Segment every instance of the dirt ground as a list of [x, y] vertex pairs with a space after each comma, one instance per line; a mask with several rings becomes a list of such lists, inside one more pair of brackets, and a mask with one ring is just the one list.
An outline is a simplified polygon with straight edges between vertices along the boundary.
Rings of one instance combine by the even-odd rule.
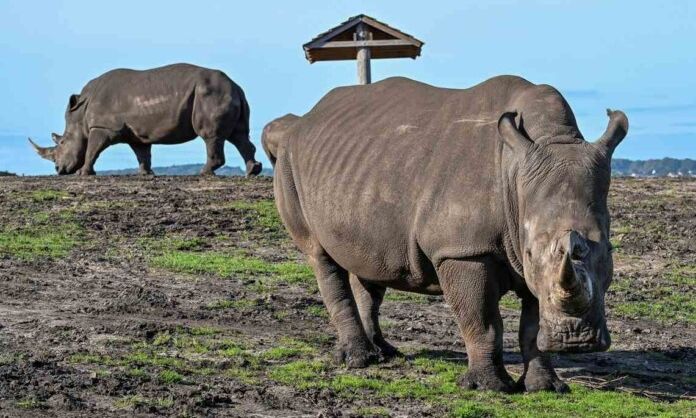
[[[0, 179], [0, 416], [122, 416], [126, 415], [223, 416], [442, 416], [453, 411], [438, 399], [453, 399], [445, 390], [435, 396], [397, 388], [394, 382], [426, 382], [435, 371], [427, 364], [465, 364], [466, 355], [451, 313], [440, 297], [412, 297], [394, 291], [382, 307], [386, 338], [403, 351], [406, 357], [347, 375], [345, 369], [315, 360], [329, 358], [335, 338], [315, 287], [307, 280], [301, 257], [270, 212], [271, 179], [175, 177], [140, 178], [136, 177], [20, 177]], [[696, 400], [696, 293], [696, 180], [615, 179], [610, 194], [616, 277], [607, 299], [613, 346], [607, 353], [556, 356], [557, 371], [579, 391], [583, 387], [615, 393], [630, 392], [666, 408], [681, 399]], [[522, 368], [517, 342], [517, 299], [506, 297], [504, 306], [506, 365], [515, 378]], [[389, 390], [371, 384], [387, 374], [393, 384]], [[332, 380], [325, 384], [315, 379], [319, 375]]]

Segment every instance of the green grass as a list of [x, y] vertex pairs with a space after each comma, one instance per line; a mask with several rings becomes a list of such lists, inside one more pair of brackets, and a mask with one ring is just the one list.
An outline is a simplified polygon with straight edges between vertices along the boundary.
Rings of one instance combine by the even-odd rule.
[[364, 400], [389, 398], [421, 401], [442, 409], [444, 413], [456, 417], [545, 417], [582, 416], [603, 418], [614, 417], [680, 417], [693, 416], [696, 403], [687, 401], [672, 403], [661, 403], [626, 393], [594, 390], [573, 384], [571, 394], [538, 393], [506, 395], [490, 392], [464, 391], [456, 383], [457, 379], [467, 368], [459, 362], [417, 356], [406, 362], [406, 373], [397, 375], [393, 371], [380, 369], [368, 369], [363, 373], [332, 370], [325, 362], [314, 360], [296, 360], [272, 368], [268, 375], [273, 380], [302, 390], [313, 389], [328, 389], [338, 396], [351, 399], [357, 397]]
[[409, 302], [424, 304], [428, 303], [430, 300], [428, 296], [420, 294], [389, 289], [386, 293], [384, 297], [384, 301]]
[[360, 407], [355, 410], [355, 414], [356, 414], [360, 417], [380, 418], [382, 417], [387, 418], [392, 416], [390, 410], [384, 407]]
[[[609, 299], [612, 313], [624, 317], [651, 320], [664, 323], [674, 321], [696, 323], [696, 300], [693, 296], [693, 291], [688, 290], [696, 286], [696, 266], [690, 264], [674, 266], [663, 271], [662, 276], [652, 284], [639, 286], [638, 290], [632, 283], [633, 277], [622, 277], [612, 284], [609, 291], [617, 292], [622, 296]], [[618, 299], [615, 303], [613, 299]]]
[[290, 284], [303, 284], [316, 285], [312, 270], [307, 265], [294, 262], [271, 263], [261, 259], [242, 255], [228, 255], [220, 253], [202, 253], [183, 251], [167, 251], [162, 254], [153, 258], [151, 262], [154, 267], [166, 269], [171, 271], [192, 274], [213, 274], [224, 277], [228, 277], [233, 275], [260, 276], [266, 277], [275, 282], [280, 282]]
[[15, 402], [15, 406], [18, 408], [23, 409], [36, 409], [45, 407], [44, 403], [33, 397], [28, 397]]
[[329, 316], [325, 306], [321, 305], [312, 305], [305, 308], [305, 311], [311, 315], [321, 318], [328, 318]]
[[47, 189], [41, 189], [30, 192], [30, 196], [31, 200], [38, 203], [52, 201], [56, 201], [60, 199], [66, 199], [70, 197], [68, 193], [64, 191]]
[[316, 355], [316, 349], [306, 342], [290, 338], [281, 338], [278, 345], [263, 351], [260, 355], [261, 358], [265, 360], [279, 360], [302, 356]]
[[167, 384], [173, 384], [182, 382], [185, 378], [180, 374], [173, 370], [162, 370], [158, 375], [158, 379], [160, 383]]
[[73, 211], [67, 210], [60, 210], [58, 211], [39, 211], [25, 214], [16, 225], [6, 226], [0, 230], [0, 255], [7, 255], [24, 260], [50, 259], [63, 257], [67, 255], [84, 240], [84, 229], [76, 222]]
[[513, 310], [521, 310], [521, 301], [513, 292], [509, 292], [502, 297], [499, 302], [499, 306], [502, 307]]
[[650, 319], [662, 322], [674, 320], [692, 323], [696, 323], [696, 297], [688, 293], [678, 293], [663, 297], [657, 300], [621, 302], [617, 303], [613, 308], [612, 312], [625, 317]]
[[280, 218], [273, 200], [260, 200], [255, 202], [241, 201], [236, 201], [231, 203], [230, 206], [233, 210], [240, 212], [245, 216], [250, 217], [255, 225], [263, 229], [267, 233], [269, 232], [278, 235], [284, 231], [282, 222]]

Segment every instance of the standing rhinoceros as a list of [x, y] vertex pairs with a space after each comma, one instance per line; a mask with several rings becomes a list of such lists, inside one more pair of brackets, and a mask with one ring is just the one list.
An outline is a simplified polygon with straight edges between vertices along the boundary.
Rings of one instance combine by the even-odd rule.
[[151, 174], [151, 145], [156, 144], [177, 144], [189, 141], [199, 136], [206, 142], [207, 161], [200, 174], [210, 175], [225, 163], [224, 146], [226, 140], [234, 144], [245, 161], [247, 175], [255, 175], [261, 172], [261, 164], [255, 160], [255, 148], [249, 138], [249, 107], [242, 89], [222, 72], [187, 64], [176, 64], [143, 71], [124, 69], [112, 70], [87, 83], [82, 92], [71, 96], [65, 113], [66, 125], [64, 135], [52, 134], [56, 147], [41, 148], [29, 139], [41, 157], [54, 161], [57, 174], [94, 174], [94, 164], [100, 153], [111, 144], [126, 143], [133, 149], [139, 162], [141, 174]]
[[[548, 352], [583, 352], [605, 350], [611, 345], [604, 312], [604, 295], [613, 275], [607, 204], [611, 154], [627, 133], [628, 121], [621, 111], [609, 111], [609, 127], [596, 143], [585, 142], [570, 108], [558, 91], [547, 85], [535, 85], [519, 77], [501, 76], [464, 90], [438, 88], [403, 78], [391, 78], [372, 85], [334, 88], [305, 116], [288, 115], [269, 124], [264, 130], [263, 144], [275, 164], [274, 191], [281, 218], [297, 246], [307, 255], [338, 336], [336, 359], [352, 367], [363, 367], [381, 355], [393, 355], [396, 350], [382, 337], [377, 316], [386, 288], [430, 294], [442, 294], [457, 318], [468, 355], [469, 371], [459, 380], [463, 387], [504, 391], [568, 390], [551, 365]], [[498, 305], [501, 295], [512, 289], [522, 298], [520, 345], [525, 364], [523, 376], [516, 385], [504, 368], [502, 350], [503, 327]]]

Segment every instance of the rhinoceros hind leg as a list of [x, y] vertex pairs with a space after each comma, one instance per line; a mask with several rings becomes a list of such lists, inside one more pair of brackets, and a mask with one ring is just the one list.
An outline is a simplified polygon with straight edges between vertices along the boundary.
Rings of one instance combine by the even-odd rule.
[[256, 148], [250, 140], [249, 141], [248, 135], [238, 135], [228, 140], [235, 146], [245, 162], [246, 168], [246, 176], [248, 177], [255, 176], [261, 173], [262, 168], [262, 164], [255, 160], [255, 154]]
[[202, 175], [215, 175], [215, 170], [223, 166], [225, 163], [224, 147], [225, 141], [224, 139], [210, 138], [204, 138], [207, 154], [207, 161], [200, 173]]
[[364, 368], [378, 359], [378, 352], [368, 338], [363, 328], [357, 305], [352, 292], [347, 271], [341, 267], [325, 252], [321, 251], [317, 254], [308, 258], [316, 275], [322, 297], [330, 316], [331, 321], [338, 331], [338, 342], [334, 357], [336, 363], [345, 363], [348, 368]]
[[370, 340], [379, 351], [381, 357], [390, 358], [400, 354], [396, 348], [384, 339], [379, 323], [379, 310], [383, 300], [386, 288], [365, 281], [351, 273], [350, 276], [350, 282], [353, 294], [357, 304], [364, 330]]
[[490, 390], [504, 392], [515, 392], [515, 383], [504, 368], [502, 344], [503, 327], [498, 305], [498, 280], [504, 272], [493, 260], [485, 257], [466, 260], [454, 259], [442, 261], [436, 271], [442, 288], [444, 297], [455, 313], [468, 355], [468, 371], [459, 380], [459, 384], [466, 389]]
[[544, 391], [554, 391], [558, 393], [565, 393], [569, 391], [569, 387], [558, 377], [553, 367], [551, 359], [547, 353], [543, 353], [538, 350], [536, 342], [537, 334], [539, 330], [539, 313], [538, 300], [530, 294], [523, 296], [522, 305], [522, 313], [520, 318], [519, 339], [520, 346], [524, 361], [524, 372], [517, 383], [518, 390], [526, 390], [527, 392]]
[[139, 175], [155, 175], [151, 168], [151, 144], [129, 144], [131, 148], [134, 152], [138, 161], [139, 165]]

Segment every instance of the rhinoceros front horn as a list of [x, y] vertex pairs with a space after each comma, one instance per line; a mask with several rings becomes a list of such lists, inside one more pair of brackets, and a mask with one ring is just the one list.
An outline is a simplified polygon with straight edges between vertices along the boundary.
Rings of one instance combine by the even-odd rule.
[[31, 138], [28, 138], [29, 141], [39, 155], [43, 158], [51, 161], [55, 161], [55, 155], [54, 157], [55, 147], [41, 147], [36, 144]]
[[[584, 312], [591, 304], [593, 294], [592, 284], [589, 277], [583, 267], [583, 261], [589, 252], [589, 248], [585, 240], [580, 234], [575, 231], [570, 231], [565, 240], [564, 246], [566, 250], [560, 270], [559, 284], [563, 292], [563, 296], [560, 298], [563, 310], [572, 313], [578, 314]], [[574, 261], [580, 264], [575, 266]]]

